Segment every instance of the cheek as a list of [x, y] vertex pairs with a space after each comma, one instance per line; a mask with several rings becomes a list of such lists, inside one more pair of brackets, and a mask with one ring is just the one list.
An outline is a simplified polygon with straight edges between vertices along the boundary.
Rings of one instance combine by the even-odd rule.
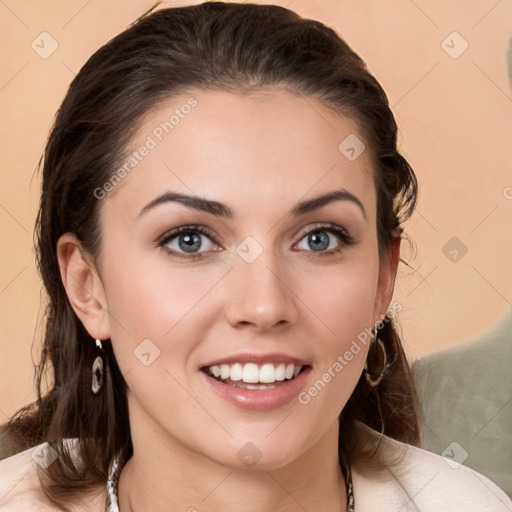
[[222, 277], [226, 270], [223, 266], [207, 268], [178, 268], [175, 263], [172, 267], [164, 262], [150, 260], [139, 264], [135, 261], [125, 260], [123, 264], [110, 269], [107, 294], [109, 311], [115, 316], [113, 328], [118, 332], [120, 323], [134, 338], [147, 337], [164, 338], [181, 322], [197, 316], [195, 309], [198, 304], [207, 298], [209, 292]]
[[303, 287], [299, 293], [303, 297], [307, 297], [305, 312], [312, 320], [310, 329], [316, 341], [315, 349], [320, 362], [315, 369], [314, 382], [299, 398], [299, 402], [325, 415], [330, 415], [332, 420], [339, 412], [350, 396], [361, 374], [367, 354], [371, 332], [372, 319], [378, 275], [378, 267], [362, 259], [360, 263], [340, 268], [336, 271], [315, 272], [315, 277], [303, 282]]
[[378, 267], [376, 263], [369, 262], [363, 256], [357, 262], [355, 257], [353, 263], [317, 270], [306, 278], [298, 279], [296, 285], [297, 294], [304, 302], [304, 306], [318, 322], [319, 327], [325, 334], [324, 338], [328, 344], [334, 345], [345, 342], [358, 334], [362, 330], [371, 325], [378, 280]]
[[177, 376], [185, 373], [191, 355], [204, 337], [218, 309], [213, 310], [212, 305], [213, 290], [228, 270], [221, 265], [207, 269], [176, 268], [159, 261], [151, 261], [139, 264], [136, 260], [125, 257], [122, 263], [111, 265], [104, 273], [108, 275], [107, 288], [107, 305], [111, 321], [111, 337], [118, 363], [123, 373], [129, 375], [126, 381], [143, 379], [142, 386], [149, 386], [149, 381], [144, 377], [148, 372], [146, 365], [151, 366], [151, 373], [167, 369]]

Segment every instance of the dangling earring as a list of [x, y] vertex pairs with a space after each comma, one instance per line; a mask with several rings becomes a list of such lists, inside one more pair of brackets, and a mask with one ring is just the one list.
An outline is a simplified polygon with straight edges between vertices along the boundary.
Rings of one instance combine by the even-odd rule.
[[371, 387], [376, 387], [381, 381], [384, 376], [385, 372], [387, 368], [387, 357], [385, 347], [382, 341], [378, 338], [376, 329], [374, 327], [374, 335], [371, 341], [370, 346], [369, 352], [371, 352], [373, 347], [377, 344], [380, 348], [382, 352], [383, 356], [383, 361], [382, 370], [380, 374], [377, 379], [373, 379], [368, 369], [368, 358], [366, 361], [364, 366], [365, 376], [368, 383]]
[[100, 340], [96, 340], [96, 345], [99, 349], [100, 353], [95, 359], [92, 366], [92, 391], [94, 394], [98, 393], [101, 388], [103, 384], [104, 366], [103, 355], [102, 344]]

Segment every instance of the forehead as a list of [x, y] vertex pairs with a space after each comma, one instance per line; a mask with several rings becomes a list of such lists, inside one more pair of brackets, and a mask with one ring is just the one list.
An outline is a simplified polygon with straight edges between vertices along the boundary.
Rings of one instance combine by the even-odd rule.
[[157, 104], [142, 120], [119, 168], [124, 168], [123, 176], [115, 186], [111, 197], [123, 208], [141, 207], [155, 195], [170, 190], [196, 194], [234, 205], [243, 198], [244, 206], [248, 206], [252, 198], [260, 210], [266, 206], [276, 208], [341, 186], [358, 196], [371, 213], [374, 200], [373, 180], [369, 154], [355, 122], [332, 111], [313, 98], [296, 96], [284, 90], [271, 89], [244, 95], [220, 91], [192, 91]]

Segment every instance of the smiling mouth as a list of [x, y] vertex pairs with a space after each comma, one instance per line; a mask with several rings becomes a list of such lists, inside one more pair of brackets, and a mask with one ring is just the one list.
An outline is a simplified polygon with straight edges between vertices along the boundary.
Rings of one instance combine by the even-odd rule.
[[291, 363], [287, 364], [283, 363], [267, 363], [260, 365], [253, 363], [235, 363], [233, 364], [224, 364], [202, 367], [201, 370], [212, 378], [227, 385], [244, 389], [255, 390], [262, 390], [273, 389], [286, 383], [292, 380], [307, 369], [309, 365], [298, 366]]

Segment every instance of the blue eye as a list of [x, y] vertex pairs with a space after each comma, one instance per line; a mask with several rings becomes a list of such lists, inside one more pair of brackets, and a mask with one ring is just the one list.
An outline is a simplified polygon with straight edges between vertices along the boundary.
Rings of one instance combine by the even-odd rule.
[[[171, 253], [178, 253], [180, 257], [200, 257], [200, 253], [211, 249], [215, 245], [211, 239], [211, 234], [208, 230], [200, 226], [181, 226], [166, 234], [164, 238], [159, 243], [160, 247], [164, 247]], [[210, 241], [205, 244], [202, 239], [206, 238]]]
[[[213, 233], [206, 227], [198, 225], [189, 225], [176, 228], [165, 234], [158, 243], [158, 246], [165, 249], [169, 255], [182, 259], [189, 259], [200, 258], [205, 255], [203, 253], [211, 251], [216, 246]], [[316, 226], [308, 231], [302, 233], [298, 243], [299, 249], [322, 256], [326, 256], [341, 252], [344, 246], [352, 245], [356, 241], [344, 229], [333, 224]], [[305, 242], [306, 246], [299, 247]]]
[[[353, 238], [343, 229], [333, 224], [322, 226], [318, 226], [304, 233], [299, 244], [304, 241], [307, 245], [307, 247], [300, 247], [309, 252], [316, 252], [320, 255], [326, 255], [341, 251], [341, 247], [345, 245], [352, 245], [354, 242]], [[335, 238], [338, 238], [343, 243], [336, 242]], [[334, 240], [332, 235], [335, 235]]]

